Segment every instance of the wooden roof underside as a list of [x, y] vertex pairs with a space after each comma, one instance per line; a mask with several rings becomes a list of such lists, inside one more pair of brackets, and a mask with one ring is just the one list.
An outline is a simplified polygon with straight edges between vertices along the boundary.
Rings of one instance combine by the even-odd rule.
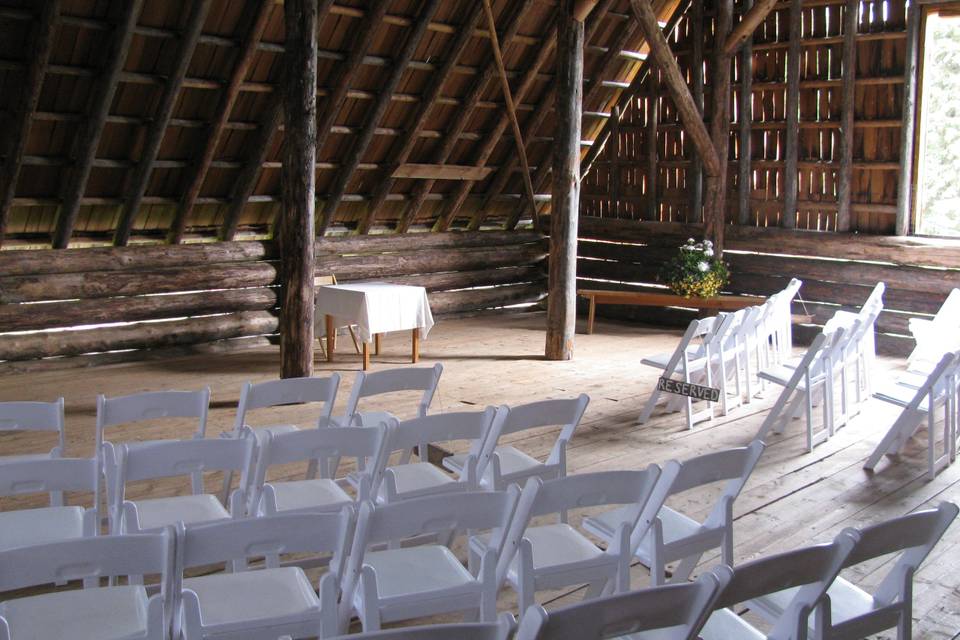
[[[43, 246], [59, 234], [73, 246], [94, 242], [182, 241], [202, 237], [236, 238], [269, 232], [279, 207], [281, 130], [276, 86], [283, 66], [283, 6], [274, 0], [0, 0], [0, 155], [0, 206], [6, 219], [5, 246]], [[529, 213], [515, 148], [480, 3], [475, 0], [320, 0], [318, 119], [322, 127], [317, 169], [318, 219], [330, 214], [330, 229], [367, 231], [385, 229], [513, 226]], [[499, 38], [538, 194], [547, 192], [553, 122], [556, 0], [497, 0], [493, 4]], [[585, 61], [584, 149], [599, 131], [610, 107], [641, 68], [644, 46], [627, 0], [601, 0], [588, 19]], [[417, 164], [486, 167], [469, 175], [477, 181], [409, 178]], [[676, 10], [680, 0], [656, 0], [655, 6], [663, 21]], [[17, 177], [8, 188], [2, 178], [13, 171]], [[22, 132], [22, 154], [16, 151], [18, 132]]]

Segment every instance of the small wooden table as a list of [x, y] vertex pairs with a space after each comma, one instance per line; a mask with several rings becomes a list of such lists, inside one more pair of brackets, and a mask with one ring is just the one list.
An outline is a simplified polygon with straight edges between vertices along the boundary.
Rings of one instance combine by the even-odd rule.
[[599, 290], [582, 289], [577, 291], [578, 296], [589, 298], [589, 304], [587, 334], [592, 334], [594, 325], [596, 304], [612, 304], [665, 307], [669, 306], [695, 308], [702, 312], [707, 310], [716, 311], [734, 311], [755, 305], [764, 303], [765, 298], [761, 297], [726, 295], [709, 298], [695, 297], [686, 297], [675, 294], [635, 291]]

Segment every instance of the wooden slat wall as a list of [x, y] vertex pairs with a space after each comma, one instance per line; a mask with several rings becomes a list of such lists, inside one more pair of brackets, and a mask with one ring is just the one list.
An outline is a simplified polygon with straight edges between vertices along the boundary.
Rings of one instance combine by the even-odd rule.
[[[0, 253], [0, 362], [125, 350], [140, 350], [218, 342], [262, 336], [273, 337], [277, 330], [278, 276], [277, 248], [268, 241], [169, 246], [77, 249], [66, 252], [40, 251]], [[328, 238], [317, 243], [317, 275], [335, 274], [341, 282], [368, 279], [427, 286], [433, 311], [438, 316], [479, 312], [535, 303], [545, 296], [545, 243], [541, 235], [528, 232], [476, 232]]]

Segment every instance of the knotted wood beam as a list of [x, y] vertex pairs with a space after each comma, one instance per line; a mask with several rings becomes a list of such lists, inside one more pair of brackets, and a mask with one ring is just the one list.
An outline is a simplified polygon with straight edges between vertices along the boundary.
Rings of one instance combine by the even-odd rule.
[[202, 147], [188, 174], [187, 179], [168, 238], [171, 243], [177, 244], [182, 241], [186, 228], [187, 221], [199, 194], [210, 166], [214, 159], [221, 137], [254, 57], [257, 51], [257, 45], [267, 25], [270, 13], [275, 4], [274, 0], [255, 0], [251, 13], [252, 17], [247, 27], [240, 50], [229, 80], [221, 95], [216, 112], [208, 128], [207, 135]]
[[36, 110], [60, 10], [60, 0], [45, 0], [39, 7], [39, 12], [36, 18], [31, 41], [26, 58], [28, 64], [23, 81], [23, 89], [18, 98], [14, 110], [15, 115], [4, 154], [6, 160], [0, 168], [0, 247], [3, 244], [7, 221], [22, 163], [33, 114]]
[[87, 120], [74, 140], [72, 156], [76, 165], [67, 174], [61, 197], [61, 207], [52, 241], [53, 248], [61, 249], [67, 247], [78, 216], [82, 198], [114, 95], [134, 31], [135, 25], [143, 5], [143, 0], [132, 0], [123, 4], [123, 10], [106, 52], [105, 64], [96, 90], [93, 94], [87, 112]]
[[[705, 237], [713, 241], [716, 255], [722, 258], [729, 177], [728, 169], [730, 126], [731, 58], [720, 47], [716, 47], [713, 53], [712, 64], [712, 116], [710, 130], [712, 145], [719, 165], [714, 173], [707, 169], [708, 176], [705, 187], [704, 228]], [[731, 29], [733, 12], [733, 0], [716, 0], [717, 14], [715, 22], [715, 36], [718, 43], [722, 42]]]
[[376, 102], [366, 116], [366, 121], [361, 132], [350, 147], [328, 193], [323, 212], [324, 219], [331, 219], [341, 201], [349, 181], [374, 137], [378, 124], [383, 118], [391, 102], [392, 95], [397, 88], [418, 46], [427, 30], [429, 24], [440, 5], [440, 0], [430, 0], [418, 17], [416, 22], [406, 38], [389, 77], [381, 89]]
[[149, 125], [142, 154], [124, 195], [124, 203], [113, 239], [114, 246], [126, 246], [129, 240], [133, 224], [151, 176], [158, 153], [175, 107], [178, 96], [204, 25], [212, 0], [201, 0], [194, 3], [178, 48], [173, 68], [161, 95], [158, 107]]
[[406, 135], [401, 137], [392, 145], [387, 157], [390, 158], [386, 170], [379, 175], [366, 212], [358, 226], [358, 232], [362, 234], [368, 233], [376, 217], [377, 212], [387, 199], [393, 184], [392, 176], [397, 167], [406, 162], [426, 124], [427, 117], [439, 96], [444, 84], [457, 66], [457, 61], [474, 36], [474, 24], [480, 19], [482, 8], [480, 2], [469, 2], [471, 9], [447, 54], [447, 58], [441, 69], [433, 74], [423, 93], [414, 116], [410, 121]]
[[[320, 152], [329, 136], [336, 118], [347, 99], [350, 86], [361, 68], [363, 59], [383, 18], [390, 3], [389, 0], [377, 0], [363, 21], [352, 48], [335, 83], [333, 92], [325, 102], [318, 126], [317, 139], [317, 150]], [[317, 224], [316, 235], [322, 237], [332, 221], [333, 212], [324, 209]]]
[[780, 0], [761, 0], [748, 9], [739, 22], [725, 39], [723, 51], [727, 56], [731, 56], [746, 42], [751, 39], [754, 32]]

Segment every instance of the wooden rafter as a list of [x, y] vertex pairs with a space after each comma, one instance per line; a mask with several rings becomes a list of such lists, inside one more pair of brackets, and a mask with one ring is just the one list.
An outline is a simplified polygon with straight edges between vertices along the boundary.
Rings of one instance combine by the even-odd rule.
[[88, 110], [85, 125], [75, 137], [72, 156], [76, 162], [74, 168], [68, 172], [61, 198], [61, 207], [52, 241], [53, 248], [67, 248], [81, 205], [81, 201], [119, 79], [133, 33], [133, 29], [142, 8], [143, 0], [133, 0], [124, 4], [123, 11], [107, 50], [104, 69]]
[[[473, 84], [468, 95], [464, 100], [462, 111], [458, 113], [440, 148], [435, 152], [434, 162], [440, 164], [448, 162], [461, 132], [467, 126], [473, 111], [480, 100], [488, 83], [497, 72], [496, 62], [491, 59], [480, 79]], [[397, 231], [401, 233], [406, 232], [417, 216], [435, 182], [434, 180], [426, 180], [415, 185], [408, 204], [398, 222]], [[533, 3], [533, 0], [523, 0], [514, 10], [506, 26], [502, 40], [504, 50], [511, 45], [519, 29], [521, 18]], [[518, 101], [523, 98], [518, 91]]]
[[378, 176], [375, 189], [371, 197], [365, 214], [358, 226], [358, 233], [368, 233], [373, 224], [377, 212], [386, 200], [393, 185], [392, 175], [396, 168], [407, 161], [421, 132], [425, 126], [428, 115], [439, 97], [444, 84], [456, 67], [458, 59], [472, 39], [475, 25], [479, 18], [482, 10], [478, 2], [469, 2], [471, 9], [447, 54], [446, 61], [441, 69], [434, 73], [424, 91], [416, 112], [410, 122], [406, 136], [401, 137], [392, 145], [388, 155], [390, 159], [388, 168]]
[[35, 112], [43, 82], [44, 73], [50, 53], [60, 8], [60, 0], [47, 0], [41, 4], [35, 24], [31, 42], [27, 55], [28, 64], [24, 78], [23, 87], [15, 111], [16, 115], [11, 130], [5, 155], [6, 159], [0, 170], [0, 246], [2, 246], [5, 234], [6, 222], [13, 199], [32, 118]]
[[[319, 121], [317, 137], [318, 154], [322, 149], [330, 133], [335, 120], [347, 98], [349, 88], [361, 66], [363, 57], [372, 42], [373, 37], [385, 14], [390, 0], [376, 0], [356, 37], [353, 47], [336, 82], [334, 91], [325, 103], [323, 111]], [[323, 237], [332, 220], [332, 212], [324, 211], [317, 223], [316, 235]]]
[[247, 26], [240, 50], [229, 80], [221, 95], [216, 112], [209, 126], [206, 138], [188, 176], [168, 238], [171, 243], [177, 244], [182, 241], [190, 214], [195, 204], [211, 164], [214, 159], [226, 123], [229, 119], [247, 73], [257, 51], [256, 44], [260, 40], [272, 9], [275, 5], [274, 0], [254, 0], [251, 12], [252, 16]]
[[113, 242], [115, 246], [124, 246], [128, 243], [135, 218], [140, 208], [162, 142], [173, 113], [174, 107], [195, 49], [202, 31], [212, 0], [201, 0], [194, 3], [178, 48], [172, 72], [160, 98], [158, 107], [149, 126], [141, 156], [124, 195], [124, 204], [114, 235]]
[[323, 219], [332, 220], [335, 212], [340, 203], [349, 181], [361, 159], [372, 141], [378, 124], [383, 118], [390, 105], [392, 95], [399, 85], [408, 65], [424, 35], [430, 22], [440, 6], [440, 0], [431, 0], [421, 12], [406, 38], [389, 77], [383, 86], [377, 100], [366, 116], [366, 121], [347, 153], [329, 191], [323, 210]]
[[733, 29], [725, 41], [723, 52], [729, 56], [735, 53], [748, 39], [752, 38], [754, 32], [778, 3], [779, 0], [761, 0], [748, 9], [740, 21]]

